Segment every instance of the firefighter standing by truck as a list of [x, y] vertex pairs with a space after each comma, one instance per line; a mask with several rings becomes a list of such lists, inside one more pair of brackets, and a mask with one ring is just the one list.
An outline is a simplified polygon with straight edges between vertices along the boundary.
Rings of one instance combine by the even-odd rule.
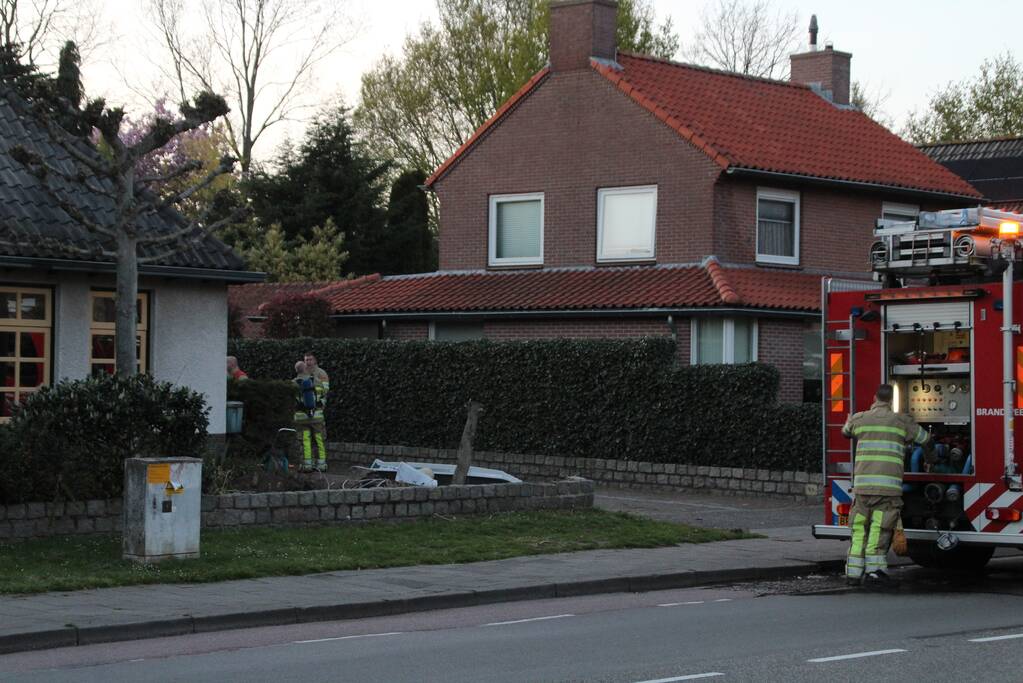
[[851, 543], [846, 565], [846, 577], [849, 584], [883, 585], [889, 583], [886, 555], [901, 514], [905, 447], [910, 443], [929, 445], [929, 434], [906, 414], [895, 412], [892, 407], [893, 387], [883, 383], [877, 390], [874, 403], [869, 410], [850, 415], [842, 429], [843, 436], [856, 439], [855, 464], [853, 475], [853, 503], [849, 513]]
[[306, 359], [313, 362], [300, 361], [295, 365], [297, 390], [296, 405], [294, 416], [295, 427], [302, 449], [302, 464], [299, 471], [308, 472], [315, 471], [326, 472], [325, 424], [324, 411], [326, 396], [329, 384], [326, 373], [316, 365], [315, 357], [306, 353]]

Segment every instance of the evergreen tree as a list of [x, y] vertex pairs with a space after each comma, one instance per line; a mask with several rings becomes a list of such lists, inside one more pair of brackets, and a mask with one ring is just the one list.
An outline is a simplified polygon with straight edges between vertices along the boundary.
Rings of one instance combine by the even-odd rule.
[[429, 223], [429, 200], [421, 188], [426, 179], [426, 174], [420, 170], [402, 172], [392, 185], [387, 210], [387, 229], [384, 243], [375, 251], [380, 263], [378, 271], [387, 274], [415, 273], [433, 271], [437, 266], [437, 244]]
[[297, 247], [299, 238], [313, 240], [313, 227], [325, 225], [329, 218], [343, 234], [350, 255], [345, 265], [346, 273], [361, 274], [374, 272], [373, 246], [379, 243], [385, 226], [385, 215], [382, 205], [390, 164], [371, 158], [356, 140], [344, 105], [337, 105], [321, 113], [310, 125], [298, 147], [287, 144], [280, 151], [271, 170], [264, 168], [257, 170], [246, 183], [245, 190], [256, 218], [264, 225], [279, 224], [287, 243]]
[[349, 255], [344, 249], [344, 238], [331, 218], [327, 218], [323, 226], [314, 226], [310, 240], [300, 237], [292, 255], [292, 273], [294, 278], [299, 281], [313, 282], [334, 280], [339, 278], [343, 266]]
[[341, 277], [341, 272], [348, 255], [344, 248], [344, 237], [329, 217], [322, 226], [314, 226], [310, 238], [299, 236], [291, 246], [286, 242], [282, 228], [276, 223], [262, 233], [253, 227], [253, 246], [244, 252], [251, 267], [267, 273], [270, 282], [319, 282], [335, 280]]

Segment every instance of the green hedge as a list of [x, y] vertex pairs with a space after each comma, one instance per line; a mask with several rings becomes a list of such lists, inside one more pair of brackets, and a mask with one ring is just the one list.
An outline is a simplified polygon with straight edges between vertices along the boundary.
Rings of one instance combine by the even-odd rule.
[[123, 460], [128, 457], [181, 456], [202, 457], [206, 450], [208, 411], [202, 395], [188, 389], [156, 381], [145, 374], [127, 378], [103, 375], [82, 380], [64, 381], [35, 393], [18, 409], [0, 437], [0, 503], [107, 498], [120, 496], [123, 486]]
[[[273, 439], [281, 427], [292, 427], [296, 389], [294, 383], [277, 380], [248, 379], [240, 381], [232, 380], [228, 382], [228, 400], [242, 401], [244, 405], [242, 434], [231, 435], [228, 444], [228, 455], [241, 461], [261, 460], [266, 453]], [[290, 442], [282, 439], [281, 445], [287, 446]]]
[[332, 379], [327, 411], [329, 440], [442, 448], [457, 448], [465, 418], [465, 403], [471, 398], [484, 404], [475, 447], [482, 450], [814, 471], [820, 468], [819, 408], [776, 403], [779, 380], [777, 369], [762, 364], [685, 366], [675, 363], [675, 345], [670, 339], [653, 338], [640, 340], [565, 340], [510, 342], [475, 341], [462, 343], [373, 341], [334, 339], [230, 340], [229, 349], [252, 378], [291, 379], [294, 362], [311, 350]]

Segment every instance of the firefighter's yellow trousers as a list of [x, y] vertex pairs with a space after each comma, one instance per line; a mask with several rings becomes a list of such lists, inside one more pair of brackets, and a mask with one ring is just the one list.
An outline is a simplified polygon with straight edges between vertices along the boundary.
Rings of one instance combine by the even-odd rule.
[[323, 420], [314, 420], [308, 421], [296, 421], [296, 431], [302, 447], [303, 463], [303, 469], [317, 469], [326, 470], [327, 454], [325, 443], [325, 425]]
[[901, 496], [860, 496], [856, 495], [849, 514], [849, 522], [851, 530], [851, 542], [846, 565], [846, 577], [857, 580], [865, 574], [887, 569], [887, 553], [891, 543], [894, 531], [900, 516], [903, 502]]

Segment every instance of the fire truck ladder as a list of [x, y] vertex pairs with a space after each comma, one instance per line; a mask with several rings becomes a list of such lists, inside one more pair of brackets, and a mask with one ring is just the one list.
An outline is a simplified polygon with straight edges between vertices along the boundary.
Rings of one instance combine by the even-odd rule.
[[[856, 341], [865, 338], [865, 331], [855, 328], [857, 313], [853, 312], [846, 319], [828, 319], [827, 297], [832, 291], [833, 278], [825, 278], [822, 282], [822, 316], [823, 320], [822, 341], [824, 356], [822, 365], [825, 394], [822, 398], [823, 436], [823, 456], [822, 471], [826, 477], [829, 472], [828, 461], [831, 454], [848, 454], [850, 476], [853, 470], [855, 450], [854, 440], [850, 440], [848, 447], [837, 448], [828, 443], [828, 429], [842, 428], [848, 415], [854, 412], [856, 396], [854, 379], [856, 357], [855, 348]], [[860, 288], [867, 283], [856, 283]], [[877, 286], [870, 284], [869, 289]]]

